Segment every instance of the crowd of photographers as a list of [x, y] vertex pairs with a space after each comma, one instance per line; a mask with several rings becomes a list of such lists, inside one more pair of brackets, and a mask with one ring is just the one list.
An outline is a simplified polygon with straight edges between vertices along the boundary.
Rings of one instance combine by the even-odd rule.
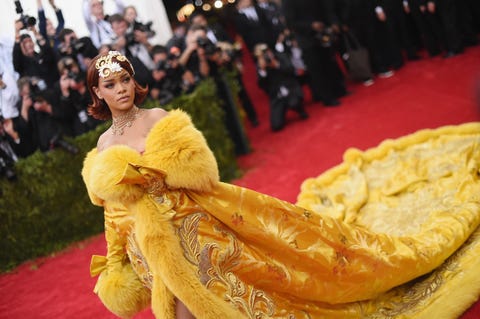
[[[122, 0], [114, 0], [116, 9], [107, 16], [101, 0], [83, 0], [83, 14], [90, 36], [78, 37], [74, 30], [65, 28], [63, 14], [53, 0], [47, 0], [56, 13], [56, 26], [45, 15], [42, 0], [37, 0], [38, 12], [36, 17], [25, 15], [19, 0], [15, 10], [20, 17], [15, 24], [15, 42], [13, 48], [0, 42], [0, 71], [1, 77], [0, 174], [10, 177], [13, 173], [8, 167], [19, 157], [25, 157], [37, 150], [45, 151], [58, 147], [75, 154], [78, 149], [64, 140], [66, 136], [75, 137], [92, 129], [100, 123], [87, 114], [86, 109], [90, 99], [85, 81], [85, 72], [90, 62], [97, 54], [112, 50], [120, 51], [130, 59], [136, 71], [135, 77], [138, 82], [150, 88], [150, 98], [164, 105], [180, 94], [191, 92], [199, 82], [207, 78], [213, 78], [218, 93], [224, 104], [226, 127], [234, 143], [237, 155], [250, 152], [234, 102], [238, 99], [252, 127], [259, 125], [255, 108], [242, 82], [243, 67], [240, 44], [232, 39], [220, 23], [213, 23], [201, 12], [194, 12], [189, 18], [188, 23], [175, 25], [173, 37], [164, 45], [151, 43], [153, 32], [150, 23], [139, 22], [135, 6], [125, 6]], [[348, 60], [349, 50], [348, 39], [355, 38], [354, 45], [368, 52], [364, 74], [355, 78], [368, 86], [373, 84], [375, 77], [389, 77], [408, 60], [420, 59], [419, 50], [423, 49], [432, 57], [443, 53], [446, 58], [461, 53], [465, 46], [477, 44], [480, 18], [480, 5], [474, 0], [272, 0], [238, 0], [231, 6], [235, 29], [256, 63], [258, 84], [268, 95], [270, 103], [270, 126], [273, 131], [281, 130], [285, 124], [286, 113], [290, 110], [297, 112], [301, 120], [309, 117], [304, 108], [303, 85], [308, 85], [314, 101], [319, 101], [325, 106], [339, 106], [341, 97], [347, 95], [345, 75], [341, 70], [338, 56]], [[225, 77], [225, 69], [234, 71], [239, 89], [237, 98], [233, 96]], [[352, 64], [346, 63], [347, 73]]]
[[[78, 152], [75, 146], [67, 142], [68, 138], [80, 135], [96, 127], [101, 122], [86, 114], [90, 98], [85, 81], [85, 73], [91, 60], [98, 54], [110, 50], [117, 50], [128, 56], [136, 71], [136, 81], [150, 88], [150, 97], [164, 105], [180, 94], [191, 92], [202, 78], [213, 77], [221, 86], [219, 93], [228, 94], [228, 87], [218, 71], [234, 53], [228, 50], [232, 55], [226, 58], [206, 36], [206, 24], [191, 26], [186, 34], [177, 34], [166, 46], [149, 43], [153, 33], [150, 23], [138, 22], [135, 7], [125, 6], [121, 0], [115, 0], [116, 11], [109, 15], [105, 14], [102, 0], [83, 0], [83, 14], [90, 36], [78, 37], [73, 29], [65, 28], [62, 10], [57, 7], [54, 0], [47, 0], [56, 13], [56, 26], [45, 15], [42, 0], [37, 0], [38, 12], [36, 17], [25, 14], [20, 1], [15, 1], [16, 11], [20, 18], [15, 22], [15, 41], [12, 48], [6, 40], [0, 44], [1, 56], [0, 65], [2, 102], [0, 117], [0, 175], [10, 179], [14, 178], [13, 164], [18, 158], [27, 157], [37, 150], [47, 151], [57, 147], [72, 153]], [[240, 128], [234, 125], [228, 125], [232, 137], [242, 141]], [[248, 152], [247, 142], [236, 143], [236, 150], [239, 154]], [[254, 124], [258, 123], [251, 102], [249, 113]], [[235, 114], [230, 115], [236, 125], [239, 120]], [[243, 92], [244, 100], [249, 97]]]
[[477, 45], [480, 28], [480, 2], [476, 0], [286, 0], [279, 1], [265, 0], [236, 0], [236, 29], [241, 35], [249, 51], [253, 53], [257, 64], [259, 85], [266, 90], [270, 99], [271, 130], [279, 130], [285, 125], [285, 113], [290, 109], [296, 111], [302, 119], [308, 117], [303, 107], [301, 84], [308, 85], [313, 100], [321, 103], [326, 107], [341, 106], [341, 98], [351, 93], [347, 89], [346, 80], [359, 82], [371, 87], [377, 77], [389, 78], [408, 61], [432, 57], [450, 58], [462, 53], [466, 47]]

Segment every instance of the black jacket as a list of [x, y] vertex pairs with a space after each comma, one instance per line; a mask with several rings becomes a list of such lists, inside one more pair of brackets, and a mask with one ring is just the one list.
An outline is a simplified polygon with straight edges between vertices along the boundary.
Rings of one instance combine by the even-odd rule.
[[335, 0], [284, 0], [284, 10], [287, 26], [288, 27], [295, 32], [300, 46], [304, 48], [309, 47], [313, 45], [316, 33], [312, 28], [312, 22], [322, 22], [327, 26], [339, 23], [338, 18], [335, 13]]

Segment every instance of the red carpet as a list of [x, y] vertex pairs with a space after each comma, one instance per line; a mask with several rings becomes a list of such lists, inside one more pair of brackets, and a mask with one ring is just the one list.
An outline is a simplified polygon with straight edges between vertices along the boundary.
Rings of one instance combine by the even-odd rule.
[[[311, 117], [305, 121], [299, 121], [294, 113], [288, 115], [290, 120], [284, 131], [275, 134], [270, 132], [268, 122], [268, 102], [265, 95], [256, 86], [253, 67], [247, 57], [246, 70], [247, 88], [260, 114], [261, 126], [248, 131], [254, 153], [238, 159], [246, 175], [234, 183], [290, 201], [295, 201], [301, 183], [305, 178], [317, 175], [340, 162], [343, 153], [349, 146], [364, 149], [374, 146], [386, 138], [395, 138], [420, 129], [480, 120], [478, 107], [475, 100], [477, 82], [480, 75], [480, 47], [467, 50], [465, 54], [449, 59], [436, 58], [410, 62], [390, 79], [378, 79], [373, 86], [350, 85], [351, 95], [342, 100], [343, 104], [337, 108], [325, 108], [318, 104], [306, 104]], [[0, 318], [17, 319], [69, 318], [73, 319], [114, 318], [103, 306], [92, 292], [95, 282], [88, 274], [90, 255], [106, 253], [103, 236], [99, 235], [57, 255], [25, 264], [11, 273], [0, 276]], [[462, 319], [480, 318], [480, 301], [463, 315]], [[154, 318], [149, 310], [136, 318]]]

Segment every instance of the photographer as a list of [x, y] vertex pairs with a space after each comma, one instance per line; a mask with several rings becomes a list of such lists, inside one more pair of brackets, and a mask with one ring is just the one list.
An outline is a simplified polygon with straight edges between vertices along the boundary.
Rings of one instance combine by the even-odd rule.
[[[110, 23], [108, 20], [108, 16], [104, 13], [103, 1], [99, 0], [83, 0], [83, 13], [85, 22], [88, 29], [90, 33], [90, 37], [94, 45], [98, 49], [102, 45], [107, 44], [111, 44], [115, 36]], [[115, 11], [111, 14], [119, 14], [123, 12], [125, 6], [121, 0], [114, 0], [115, 6], [116, 6]]]
[[[26, 26], [24, 22], [22, 19], [15, 21], [15, 42], [12, 55], [13, 57], [13, 63], [15, 71], [19, 73], [20, 76], [36, 76], [44, 79], [49, 87], [53, 87], [53, 85], [58, 79], [58, 74], [56, 71], [56, 63], [54, 51], [43, 37], [34, 26]], [[32, 38], [29, 34], [20, 31], [26, 28], [33, 33], [41, 52], [35, 52], [35, 44]]]
[[215, 67], [216, 63], [215, 61], [218, 56], [218, 51], [216, 47], [207, 37], [205, 27], [200, 25], [191, 25], [187, 32], [184, 42], [184, 49], [179, 59], [180, 64], [193, 73], [196, 82], [200, 81], [200, 80], [209, 76], [212, 67]]
[[85, 75], [80, 69], [76, 63], [72, 58], [67, 57], [61, 59], [58, 63], [58, 70], [61, 75], [58, 83], [56, 86], [56, 92], [55, 96], [59, 96], [58, 106], [64, 112], [65, 116], [64, 122], [67, 124], [64, 130], [65, 135], [74, 136], [80, 135], [94, 128], [101, 122], [88, 115], [87, 110], [87, 106], [92, 102], [85, 83]]
[[19, 99], [19, 92], [16, 84], [18, 75], [14, 70], [12, 63], [12, 56], [13, 44], [5, 38], [0, 38], [0, 115], [4, 118], [3, 125], [12, 125], [13, 118], [17, 117], [19, 115], [19, 111], [16, 106]]
[[295, 33], [298, 43], [301, 47], [304, 61], [309, 73], [309, 83], [314, 101], [322, 101], [325, 106], [336, 106], [340, 105], [339, 98], [347, 94], [344, 77], [336, 58], [336, 50], [334, 41], [334, 37], [339, 34], [340, 28], [335, 13], [334, 0], [321, 0], [317, 1], [303, 0], [285, 0], [283, 9], [288, 27]]
[[33, 101], [30, 92], [30, 77], [22, 77], [17, 82], [18, 90], [20, 99], [17, 102], [16, 107], [20, 114], [9, 119], [3, 119], [3, 128], [7, 138], [16, 155], [23, 158], [29, 156], [39, 147], [33, 137], [33, 130], [29, 120], [29, 113], [33, 105]]
[[247, 48], [252, 55], [256, 44], [261, 43], [267, 43], [268, 45], [273, 47], [276, 39], [276, 33], [273, 29], [273, 25], [271, 20], [268, 20], [264, 10], [259, 7], [253, 0], [240, 0], [236, 2], [236, 12], [234, 16], [234, 21], [236, 29], [243, 39]]
[[[152, 46], [149, 39], [155, 36], [156, 32], [152, 28], [153, 21], [146, 22], [148, 23], [143, 23], [138, 20], [138, 14], [135, 6], [131, 5], [124, 8], [123, 17], [126, 22], [128, 26], [127, 31], [127, 43], [138, 44], [143, 44], [151, 56]], [[135, 55], [135, 48], [129, 48], [133, 55]], [[144, 54], [143, 52], [140, 54]]]
[[289, 109], [296, 111], [299, 115], [301, 119], [305, 119], [309, 117], [305, 111], [303, 105], [303, 92], [301, 86], [296, 77], [295, 70], [287, 56], [283, 54], [273, 52], [266, 44], [257, 44], [254, 49], [254, 55], [256, 59], [259, 86], [268, 94], [270, 101], [270, 123], [272, 131], [280, 131], [285, 125], [286, 114]]
[[150, 96], [154, 99], [158, 99], [161, 105], [167, 104], [177, 96], [181, 94], [190, 92], [194, 86], [194, 79], [193, 75], [190, 71], [186, 71], [179, 63], [180, 50], [174, 46], [168, 51], [166, 47], [159, 45], [157, 45], [152, 48], [152, 57], [157, 67], [152, 72], [153, 81], [150, 92]]
[[224, 72], [221, 72], [221, 67], [223, 63], [221, 49], [214, 45], [207, 37], [205, 27], [200, 25], [191, 25], [187, 33], [185, 40], [185, 49], [180, 58], [180, 63], [193, 73], [195, 77], [195, 82], [198, 82], [207, 77], [211, 78], [215, 81], [218, 97], [223, 101], [222, 106], [225, 113], [225, 126], [235, 146], [235, 153], [238, 155], [248, 154], [250, 150], [237, 105], [237, 101], [229, 85]]
[[150, 50], [151, 46], [148, 40], [148, 27], [139, 23], [135, 23], [132, 33], [127, 32], [129, 27], [128, 23], [122, 15], [118, 14], [113, 14], [109, 19], [115, 37], [112, 43], [112, 48], [117, 51], [121, 52], [128, 57], [136, 71], [134, 76], [137, 82], [144, 86], [152, 83], [151, 71], [155, 70], [155, 65], [150, 55]]
[[275, 49], [277, 52], [285, 54], [291, 62], [295, 70], [295, 72], [301, 84], [306, 84], [307, 72], [306, 67], [304, 61], [302, 57], [302, 51], [294, 34], [287, 28], [285, 28], [282, 33], [279, 34], [277, 41], [275, 45]]
[[226, 31], [222, 28], [220, 24], [209, 24], [204, 14], [199, 11], [195, 11], [190, 17], [190, 21], [192, 25], [199, 25], [205, 27], [207, 38], [216, 46], [220, 48], [221, 56], [217, 63], [231, 71], [235, 71], [236, 77], [239, 87], [238, 97], [239, 97], [242, 106], [251, 124], [255, 127], [259, 125], [257, 113], [248, 93], [244, 85], [242, 76], [243, 68], [241, 49], [241, 43], [235, 43], [228, 35]]
[[43, 151], [47, 151], [56, 147], [60, 147], [71, 153], [76, 153], [78, 150], [73, 146], [65, 142], [62, 138], [64, 131], [68, 130], [68, 121], [69, 111], [61, 108], [55, 102], [54, 94], [52, 90], [47, 88], [44, 82], [40, 79], [33, 77], [24, 77], [19, 80], [19, 90], [22, 96], [20, 124], [25, 130], [22, 137], [27, 139], [29, 130], [33, 139], [33, 145]]
[[90, 62], [98, 53], [97, 48], [93, 45], [92, 40], [88, 37], [83, 37], [79, 39], [76, 34], [72, 29], [66, 28], [59, 33], [58, 37], [60, 44], [58, 50], [59, 55], [58, 60], [64, 57], [69, 57], [75, 60], [79, 67], [85, 72]]
[[58, 36], [61, 30], [63, 30], [65, 22], [63, 15], [62, 10], [56, 6], [54, 0], [49, 0], [50, 5], [54, 9], [58, 24], [56, 28], [53, 25], [52, 21], [46, 18], [45, 13], [42, 2], [42, 0], [37, 0], [38, 13], [39, 23], [39, 30], [41, 35], [46, 39], [48, 44], [56, 51], [60, 43], [58, 39]]
[[281, 8], [276, 2], [269, 0], [257, 0], [258, 9], [259, 8], [263, 11], [267, 19], [267, 20], [271, 22], [271, 28], [273, 32], [275, 39], [278, 39], [279, 35], [283, 33], [286, 27], [285, 24], [285, 19], [281, 10]]

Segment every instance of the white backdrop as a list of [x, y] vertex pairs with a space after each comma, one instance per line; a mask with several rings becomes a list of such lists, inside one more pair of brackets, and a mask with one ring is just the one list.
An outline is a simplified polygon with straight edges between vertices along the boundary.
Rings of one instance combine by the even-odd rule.
[[[149, 21], [153, 22], [152, 29], [156, 30], [156, 36], [151, 39], [152, 44], [164, 44], [172, 35], [171, 29], [162, 0], [123, 0], [124, 5], [135, 5], [141, 22], [145, 23]], [[73, 29], [79, 37], [84, 36], [88, 36], [89, 34], [84, 21], [82, 8], [83, 0], [55, 0], [55, 4], [62, 10], [65, 21], [65, 27]], [[0, 11], [0, 37], [4, 40], [13, 42], [14, 34], [14, 22], [19, 16], [15, 10], [14, 0], [0, 0], [2, 4]], [[20, 0], [25, 14], [31, 16], [37, 17], [37, 0]], [[54, 12], [50, 5], [48, 0], [42, 0], [47, 17], [53, 21], [56, 27], [56, 17]], [[113, 0], [104, 0], [105, 12], [107, 14], [112, 13], [113, 5]]]

